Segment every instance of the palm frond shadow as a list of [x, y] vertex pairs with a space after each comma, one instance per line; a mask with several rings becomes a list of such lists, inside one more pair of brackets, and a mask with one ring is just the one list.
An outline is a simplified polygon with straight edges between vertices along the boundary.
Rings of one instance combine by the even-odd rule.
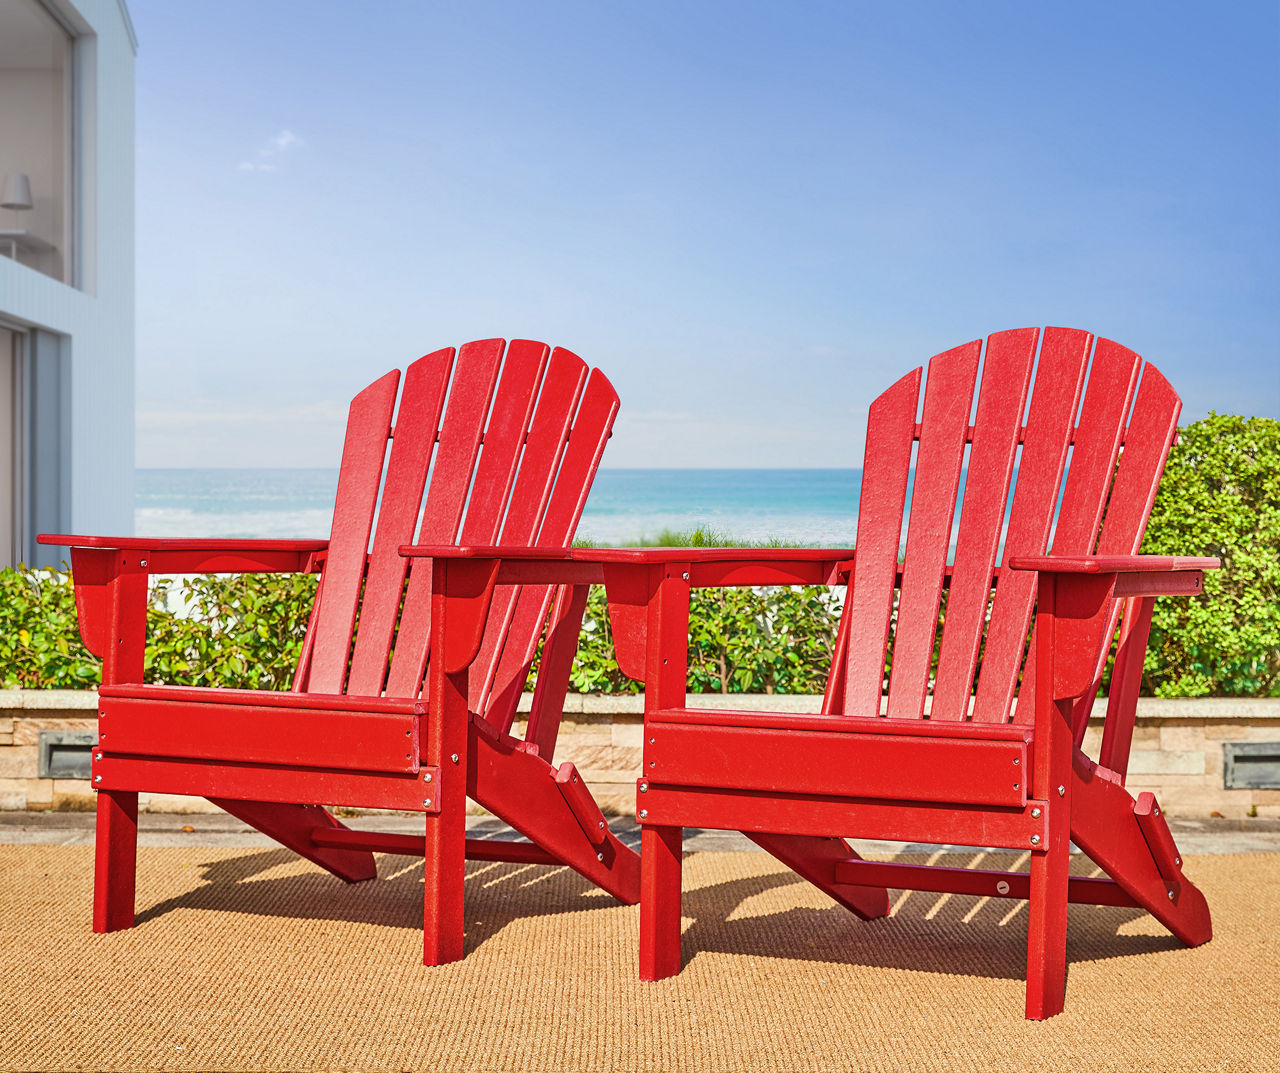
[[[920, 892], [891, 892], [893, 911], [889, 918], [864, 923], [840, 906], [796, 906], [761, 914], [747, 903], [769, 892], [806, 883], [791, 871], [779, 870], [686, 889], [682, 901], [686, 961], [706, 952], [915, 970], [956, 972], [1001, 979], [1023, 979], [1026, 953], [1026, 902]], [[422, 927], [423, 874], [420, 860], [379, 854], [377, 879], [349, 885], [315, 866], [297, 871], [298, 856], [281, 847], [202, 863], [200, 887], [142, 908], [135, 919], [141, 925], [178, 910], [200, 910], [316, 921], [345, 921], [411, 929]], [[517, 919], [606, 908], [619, 903], [565, 866], [469, 862], [465, 878], [466, 918], [465, 951], [471, 952]], [[1181, 945], [1172, 935], [1125, 934], [1126, 924], [1147, 915], [1140, 909], [1073, 905], [1069, 911], [1067, 959], [1079, 962], [1176, 949]], [[1086, 859], [1075, 858], [1072, 872], [1087, 875], [1093, 866]], [[971, 858], [962, 854], [932, 863], [965, 866]], [[902, 854], [896, 860], [924, 864], [921, 856]], [[269, 874], [284, 866], [290, 874]]]
[[[689, 921], [681, 937], [685, 964], [706, 952], [923, 971], [938, 971], [1021, 981], [1026, 973], [1027, 902], [918, 891], [890, 891], [891, 916], [867, 923], [835, 903], [819, 908], [798, 906], [759, 914], [737, 912], [751, 899], [778, 888], [806, 885], [806, 881], [791, 871], [745, 877], [684, 891], [681, 915]], [[1170, 934], [1127, 934], [1123, 926], [1148, 915], [1138, 908], [1073, 905], [1068, 910], [1067, 962], [1093, 961], [1182, 948], [1182, 944]], [[960, 854], [928, 862], [953, 867], [966, 867], [973, 855]], [[1075, 858], [1072, 874], [1092, 874], [1095, 869], [1087, 859]], [[894, 860], [915, 864], [926, 863], [920, 854], [900, 854]], [[1012, 858], [1004, 863], [985, 861], [982, 867], [1010, 867]]]
[[[423, 866], [420, 859], [378, 854], [378, 878], [351, 885], [315, 866], [296, 872], [299, 857], [283, 847], [202, 863], [200, 887], [141, 908], [134, 919], [139, 926], [179, 910], [199, 910], [315, 921], [343, 921], [419, 930], [423, 922]], [[516, 919], [547, 914], [584, 911], [618, 904], [608, 895], [567, 867], [468, 861], [465, 883], [467, 910], [465, 948], [469, 952]], [[277, 876], [268, 874], [278, 867], [290, 867], [290, 874]]]

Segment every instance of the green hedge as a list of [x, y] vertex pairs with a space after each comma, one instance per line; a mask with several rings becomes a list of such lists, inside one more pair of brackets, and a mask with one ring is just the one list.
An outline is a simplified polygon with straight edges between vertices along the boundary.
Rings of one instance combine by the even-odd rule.
[[1212, 414], [1183, 428], [1168, 462], [1141, 550], [1148, 553], [1207, 555], [1222, 558], [1222, 570], [1206, 573], [1203, 598], [1157, 600], [1144, 672], [1144, 687], [1159, 696], [1243, 695], [1280, 697], [1280, 420]]
[[[265, 689], [287, 689], [299, 654], [317, 581], [314, 575], [223, 575], [191, 577], [182, 590], [185, 612], [179, 615], [171, 605], [179, 596], [165, 579], [156, 581], [150, 591], [144, 667], [147, 681]], [[56, 571], [0, 570], [0, 687], [86, 689], [100, 684], [100, 663], [80, 641], [69, 573]]]
[[[1206, 576], [1206, 597], [1157, 600], [1143, 688], [1160, 696], [1280, 696], [1280, 421], [1212, 415], [1184, 428], [1170, 458], [1142, 551], [1220, 556], [1225, 568]], [[176, 596], [164, 581], [152, 587], [145, 672], [149, 681], [273, 689], [286, 689], [299, 653], [316, 581], [307, 574], [195, 577], [183, 588], [184, 614], [169, 606]], [[691, 599], [690, 692], [821, 693], [831, 655], [842, 590], [799, 588], [697, 590]], [[9, 688], [91, 688], [99, 682], [99, 665], [78, 640], [71, 586], [65, 572], [0, 570], [0, 685]], [[615, 661], [603, 590], [592, 589], [571, 684], [579, 692], [636, 692], [642, 687], [621, 674]], [[702, 530], [691, 534], [660, 533], [656, 543], [700, 546], [733, 543], [721, 534]]]

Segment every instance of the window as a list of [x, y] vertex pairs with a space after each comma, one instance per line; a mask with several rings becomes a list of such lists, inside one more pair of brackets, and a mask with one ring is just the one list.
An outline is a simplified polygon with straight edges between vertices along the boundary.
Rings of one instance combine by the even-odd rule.
[[72, 39], [63, 27], [38, 0], [5, 0], [0, 6], [0, 254], [64, 282], [73, 283], [71, 183]]

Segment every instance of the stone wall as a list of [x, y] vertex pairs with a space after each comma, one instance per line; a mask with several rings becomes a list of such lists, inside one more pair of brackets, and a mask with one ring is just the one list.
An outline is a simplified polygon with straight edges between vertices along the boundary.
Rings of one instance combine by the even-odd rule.
[[[1152, 791], [1170, 816], [1280, 817], [1280, 789], [1224, 789], [1223, 742], [1280, 742], [1280, 699], [1224, 699], [1164, 700], [1140, 699], [1127, 784], [1131, 792]], [[94, 797], [88, 780], [40, 778], [37, 770], [40, 730], [95, 730], [96, 695], [82, 691], [0, 691], [0, 809], [73, 810], [94, 808]], [[634, 810], [635, 784], [642, 763], [642, 696], [570, 696], [567, 701], [555, 760], [573, 762], [606, 811], [629, 813]], [[703, 695], [689, 697], [691, 706], [816, 712], [821, 698], [809, 696], [733, 696]], [[155, 812], [214, 811], [204, 799], [142, 794], [141, 808]], [[1092, 721], [1085, 742], [1086, 751], [1095, 756], [1103, 728], [1101, 718]], [[1101, 700], [1094, 710], [1105, 710]]]

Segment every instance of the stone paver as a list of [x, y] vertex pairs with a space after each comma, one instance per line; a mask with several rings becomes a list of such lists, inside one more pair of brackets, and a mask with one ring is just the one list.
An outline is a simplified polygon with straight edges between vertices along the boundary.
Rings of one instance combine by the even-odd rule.
[[[139, 844], [145, 846], [203, 845], [214, 847], [264, 848], [276, 844], [226, 813], [201, 814], [142, 813], [139, 817]], [[1280, 852], [1280, 819], [1170, 819], [1169, 825], [1179, 846], [1187, 855]], [[94, 836], [94, 815], [90, 812], [42, 812], [0, 811], [0, 844], [92, 845]], [[684, 847], [690, 851], [754, 850], [754, 844], [737, 832], [688, 830]], [[347, 822], [367, 830], [406, 833], [420, 832], [422, 821], [419, 815], [384, 813], [354, 817]], [[516, 838], [515, 832], [493, 816], [468, 816], [467, 825], [470, 837]], [[854, 840], [855, 847], [865, 852], [926, 851], [938, 848], [924, 845]], [[611, 817], [610, 827], [625, 844], [639, 846], [638, 824], [628, 818]]]

